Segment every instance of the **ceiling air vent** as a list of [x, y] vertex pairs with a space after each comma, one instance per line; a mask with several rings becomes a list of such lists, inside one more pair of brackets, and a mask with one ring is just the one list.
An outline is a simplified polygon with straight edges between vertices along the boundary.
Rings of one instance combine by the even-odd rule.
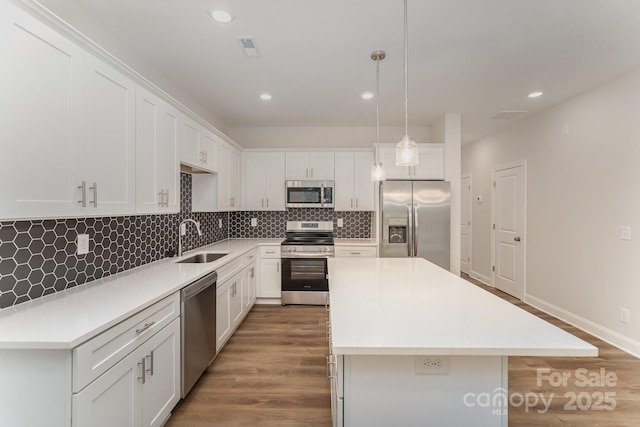
[[503, 110], [505, 111], [501, 111], [491, 119], [502, 120], [510, 120], [519, 116], [528, 112], [525, 110]]
[[255, 38], [251, 37], [237, 37], [241, 47], [246, 57], [251, 58], [259, 58], [260, 56], [256, 46]]

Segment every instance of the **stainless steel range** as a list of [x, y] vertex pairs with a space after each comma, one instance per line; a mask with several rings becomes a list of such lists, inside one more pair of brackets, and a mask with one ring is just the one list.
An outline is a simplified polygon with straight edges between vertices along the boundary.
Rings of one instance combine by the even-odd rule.
[[324, 305], [328, 294], [327, 259], [334, 256], [333, 225], [331, 221], [312, 221], [295, 222], [289, 221], [287, 225], [286, 240], [281, 244], [282, 282], [282, 304]]

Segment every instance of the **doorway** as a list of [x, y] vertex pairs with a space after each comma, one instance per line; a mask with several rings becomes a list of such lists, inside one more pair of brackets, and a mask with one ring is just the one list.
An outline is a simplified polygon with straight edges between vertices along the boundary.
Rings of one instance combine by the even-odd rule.
[[496, 288], [522, 300], [524, 296], [525, 286], [525, 270], [526, 192], [526, 160], [522, 160], [496, 167], [492, 171], [492, 232], [493, 283]]

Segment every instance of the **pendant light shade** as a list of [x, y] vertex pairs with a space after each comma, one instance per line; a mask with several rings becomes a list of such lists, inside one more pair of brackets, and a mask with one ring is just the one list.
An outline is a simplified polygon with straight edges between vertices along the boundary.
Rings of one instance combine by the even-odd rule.
[[404, 0], [404, 70], [405, 92], [405, 135], [396, 147], [396, 166], [414, 166], [418, 164], [418, 148], [416, 143], [408, 136], [408, 47], [407, 0]]
[[379, 160], [378, 148], [379, 144], [379, 62], [386, 57], [386, 53], [381, 50], [377, 50], [371, 53], [371, 59], [376, 61], [376, 134], [375, 157], [375, 162], [371, 170], [371, 180], [375, 182], [386, 181], [386, 174], [382, 164]]

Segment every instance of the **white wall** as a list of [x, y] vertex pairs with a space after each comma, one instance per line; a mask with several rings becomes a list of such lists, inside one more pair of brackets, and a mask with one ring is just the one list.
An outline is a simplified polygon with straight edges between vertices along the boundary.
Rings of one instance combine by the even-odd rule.
[[[257, 127], [229, 128], [228, 135], [245, 148], [328, 148], [345, 147], [354, 148], [363, 147], [372, 148], [376, 139], [376, 128], [372, 127]], [[405, 133], [403, 127], [380, 127], [380, 143], [398, 143]], [[431, 142], [431, 135], [429, 127], [410, 127], [409, 131], [415, 142]]]
[[[462, 147], [462, 173], [473, 173], [473, 226], [472, 275], [487, 278], [491, 276], [490, 234], [491, 202], [490, 178], [492, 166], [527, 158], [528, 166], [526, 301], [570, 322], [640, 356], [640, 269], [636, 266], [640, 260], [640, 76], [639, 71], [603, 85], [536, 115], [518, 122], [505, 130]], [[627, 325], [619, 321], [620, 306], [631, 310], [631, 323]], [[632, 226], [632, 241], [620, 240], [620, 227], [624, 225]], [[566, 124], [570, 133], [563, 137], [562, 130]], [[478, 194], [485, 198], [480, 205], [476, 200]]]

